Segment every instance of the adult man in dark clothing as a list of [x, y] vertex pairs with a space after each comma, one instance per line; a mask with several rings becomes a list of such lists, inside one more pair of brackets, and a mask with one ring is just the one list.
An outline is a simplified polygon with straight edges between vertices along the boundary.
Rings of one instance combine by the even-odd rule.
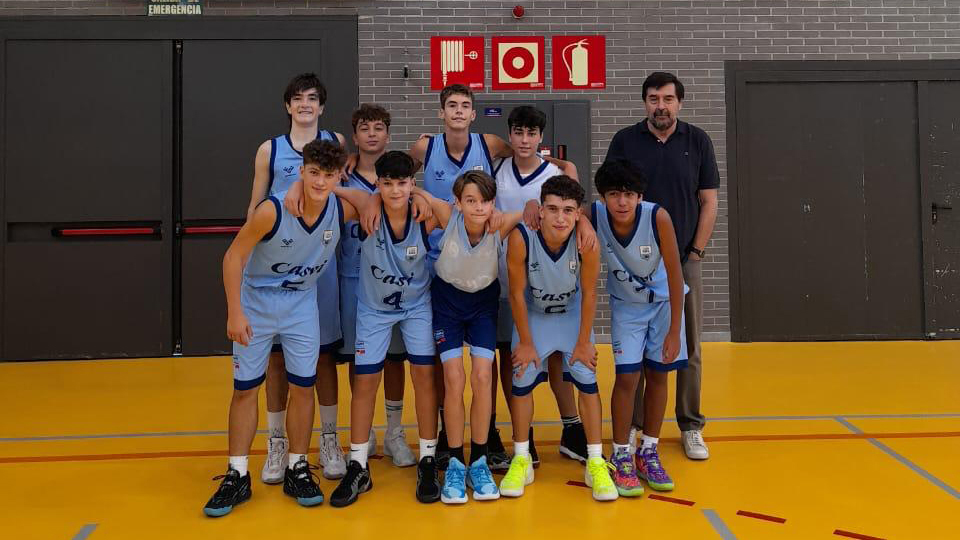
[[[707, 459], [710, 455], [701, 434], [706, 420], [700, 411], [701, 369], [701, 342], [703, 295], [701, 263], [717, 217], [719, 177], [713, 145], [708, 135], [702, 129], [677, 119], [685, 96], [682, 83], [672, 73], [654, 72], [644, 81], [642, 89], [647, 118], [614, 134], [605, 160], [628, 160], [642, 170], [650, 182], [643, 199], [662, 205], [671, 216], [680, 248], [684, 280], [690, 289], [684, 303], [688, 352], [688, 367], [677, 371], [676, 417], [681, 430], [684, 450], [689, 459]], [[643, 422], [643, 383], [638, 387], [634, 412], [634, 430], [641, 430]], [[636, 434], [632, 432], [630, 442], [635, 445]]]

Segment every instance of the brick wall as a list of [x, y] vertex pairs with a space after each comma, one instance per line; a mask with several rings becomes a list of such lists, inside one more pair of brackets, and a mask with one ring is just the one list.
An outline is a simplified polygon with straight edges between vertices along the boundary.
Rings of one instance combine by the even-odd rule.
[[[639, 86], [647, 73], [654, 70], [673, 70], [685, 83], [688, 94], [680, 117], [705, 129], [714, 141], [721, 170], [720, 215], [704, 269], [706, 338], [723, 339], [729, 337], [729, 308], [725, 117], [723, 65], [724, 60], [846, 60], [960, 58], [960, 0], [634, 0], [630, 1], [520, 0], [509, 2], [478, 0], [446, 1], [438, 0], [324, 1], [310, 0], [206, 0], [205, 15], [296, 15], [359, 14], [360, 100], [380, 102], [394, 112], [393, 145], [404, 149], [421, 133], [439, 130], [436, 97], [428, 89], [429, 36], [448, 33], [479, 35], [603, 33], [607, 36], [607, 88], [604, 92], [490, 94], [489, 98], [584, 98], [592, 100], [592, 163], [599, 166], [613, 133], [644, 116]], [[0, 16], [43, 15], [145, 15], [143, 0], [0, 0]], [[596, 328], [601, 336], [609, 332], [609, 312], [603, 296]], [[520, 22], [511, 17], [511, 7], [521, 3], [528, 13]], [[410, 66], [410, 79], [402, 80], [402, 66]], [[551, 53], [548, 39], [547, 66]]]

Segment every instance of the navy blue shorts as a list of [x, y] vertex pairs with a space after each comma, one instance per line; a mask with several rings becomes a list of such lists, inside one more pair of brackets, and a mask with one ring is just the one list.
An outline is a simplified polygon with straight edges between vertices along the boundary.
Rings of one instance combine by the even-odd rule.
[[438, 277], [434, 277], [431, 284], [434, 337], [441, 361], [463, 357], [462, 349], [465, 343], [469, 344], [471, 359], [482, 358], [493, 360], [495, 354], [497, 333], [497, 320], [499, 305], [500, 285], [496, 279], [487, 287], [474, 293], [467, 293], [442, 280]]

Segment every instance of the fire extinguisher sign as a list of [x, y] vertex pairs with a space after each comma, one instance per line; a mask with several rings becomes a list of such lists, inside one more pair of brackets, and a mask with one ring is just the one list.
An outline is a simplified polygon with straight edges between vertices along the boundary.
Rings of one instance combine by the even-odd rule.
[[589, 90], [604, 89], [606, 85], [605, 44], [605, 36], [592, 35], [594, 36], [553, 36], [552, 41], [553, 73], [553, 89], [570, 90]]

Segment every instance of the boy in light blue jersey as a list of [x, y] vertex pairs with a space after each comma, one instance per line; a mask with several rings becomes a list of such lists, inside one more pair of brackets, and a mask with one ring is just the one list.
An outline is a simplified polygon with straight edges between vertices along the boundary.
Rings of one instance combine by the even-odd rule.
[[[314, 73], [304, 73], [296, 76], [289, 82], [283, 96], [283, 103], [290, 122], [290, 132], [265, 141], [257, 150], [252, 191], [247, 213], [247, 220], [252, 219], [256, 207], [264, 198], [290, 191], [302, 192], [302, 186], [294, 186], [300, 175], [299, 171], [303, 161], [302, 147], [313, 140], [326, 140], [343, 147], [344, 139], [341, 134], [319, 128], [319, 122], [324, 110], [327, 94], [325, 87]], [[320, 311], [321, 321], [320, 350], [318, 360], [319, 377], [316, 392], [324, 429], [336, 431], [337, 389], [336, 366], [332, 354], [341, 337], [337, 305], [337, 264], [335, 260], [324, 271], [316, 288], [317, 305], [331, 308]], [[268, 450], [261, 476], [264, 483], [277, 483], [282, 482], [288, 444], [284, 431], [284, 421], [287, 402], [287, 385], [281, 344], [274, 343], [267, 372], [266, 387], [268, 431]], [[340, 448], [322, 444], [320, 454], [325, 476], [338, 479], [345, 470], [345, 463]]]
[[563, 353], [563, 378], [576, 386], [579, 392], [579, 410], [587, 437], [585, 480], [592, 489], [593, 499], [604, 501], [616, 499], [618, 495], [602, 456], [601, 435], [601, 402], [596, 381], [597, 352], [593, 343], [592, 326], [596, 308], [596, 288], [600, 265], [597, 247], [577, 253], [575, 232], [585, 194], [583, 189], [574, 179], [560, 175], [547, 180], [542, 187], [539, 232], [522, 223], [510, 234], [507, 259], [511, 309], [515, 324], [512, 346], [513, 373], [511, 410], [513, 427], [514, 455], [509, 469], [499, 486], [502, 495], [512, 497], [523, 496], [525, 486], [533, 482], [534, 472], [529, 443], [529, 430], [533, 415], [532, 389], [547, 379], [547, 359], [554, 351]]
[[[467, 487], [473, 488], [475, 500], [494, 500], [500, 496], [488, 464], [488, 439], [492, 409], [493, 377], [500, 284], [498, 280], [498, 264], [503, 238], [515, 227], [522, 217], [521, 211], [504, 216], [495, 211], [496, 183], [488, 173], [477, 170], [463, 173], [452, 186], [457, 202], [453, 205], [432, 196], [424, 190], [418, 190], [430, 203], [443, 232], [439, 243], [440, 253], [434, 266], [435, 274], [431, 285], [434, 337], [441, 358], [445, 385], [443, 414], [450, 454], [440, 500], [447, 504], [467, 503]], [[471, 411], [471, 443], [470, 462], [466, 461], [464, 453], [464, 411], [463, 395], [466, 377], [463, 362], [463, 347], [466, 342], [470, 345], [472, 398]]]
[[333, 262], [345, 219], [356, 219], [357, 212], [354, 206], [331, 195], [331, 189], [336, 183], [345, 158], [343, 150], [330, 142], [313, 141], [304, 146], [304, 164], [300, 167], [305, 205], [303, 216], [298, 218], [283, 209], [278, 197], [272, 196], [259, 205], [237, 235], [224, 257], [223, 270], [228, 309], [227, 335], [234, 343], [234, 391], [230, 407], [229, 430], [229, 466], [220, 486], [203, 510], [211, 518], [224, 515], [251, 496], [248, 453], [257, 429], [258, 389], [265, 378], [271, 345], [277, 336], [286, 351], [286, 378], [291, 383], [289, 410], [286, 420], [290, 439], [290, 450], [284, 474], [284, 492], [306, 507], [322, 503], [323, 494], [314, 480], [306, 459], [313, 422], [313, 399], [320, 334], [319, 315], [314, 290], [323, 271]]
[[362, 207], [382, 199], [381, 224], [378, 230], [359, 234], [361, 243], [355, 353], [355, 374], [351, 404], [351, 441], [350, 462], [345, 476], [331, 496], [331, 505], [340, 507], [354, 504], [360, 494], [372, 489], [367, 442], [375, 401], [393, 327], [399, 326], [411, 365], [411, 378], [414, 386], [420, 442], [420, 456], [416, 494], [420, 502], [434, 502], [440, 499], [440, 488], [435, 460], [437, 419], [437, 402], [434, 378], [434, 348], [429, 284], [430, 278], [426, 263], [427, 236], [437, 225], [435, 217], [420, 223], [414, 220], [410, 199], [414, 183], [414, 160], [404, 152], [386, 152], [376, 161], [377, 184], [380, 196], [376, 198], [361, 190], [337, 188], [336, 193]]
[[[642, 200], [647, 181], [641, 172], [627, 161], [608, 161], [596, 172], [595, 183], [603, 201], [595, 201], [590, 210], [591, 220], [600, 240], [603, 259], [607, 266], [607, 289], [610, 295], [612, 345], [616, 369], [616, 378], [611, 401], [613, 428], [613, 451], [614, 481], [620, 494], [626, 496], [638, 496], [644, 492], [638, 478], [644, 479], [652, 489], [666, 492], [675, 486], [661, 464], [657, 447], [668, 395], [667, 381], [669, 372], [687, 367], [687, 354], [684, 336], [683, 305], [686, 288], [683, 279], [676, 237], [669, 214], [659, 205]], [[635, 458], [630, 449], [630, 429], [636, 390], [642, 376], [645, 381], [643, 435]]]

